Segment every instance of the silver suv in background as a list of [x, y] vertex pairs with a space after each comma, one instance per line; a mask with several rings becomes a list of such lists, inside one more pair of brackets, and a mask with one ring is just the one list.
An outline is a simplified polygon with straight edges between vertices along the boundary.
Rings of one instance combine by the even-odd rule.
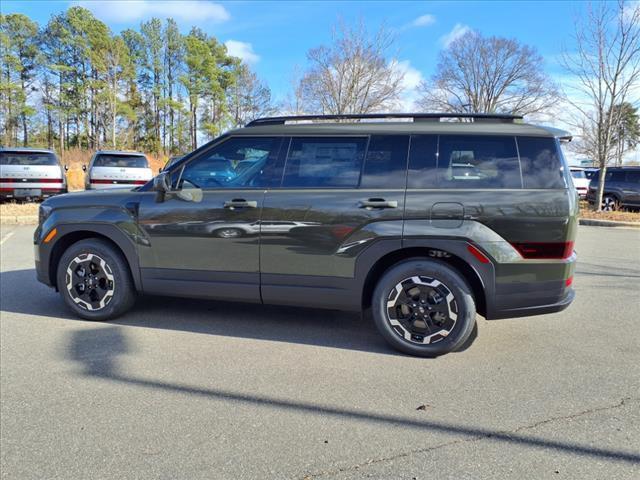
[[0, 199], [42, 199], [53, 195], [67, 192], [67, 184], [65, 174], [65, 169], [61, 165], [55, 153], [51, 150], [30, 148], [14, 147], [14, 148], [0, 148]]
[[93, 156], [88, 167], [83, 166], [83, 170], [87, 172], [85, 179], [85, 187], [87, 190], [94, 189], [103, 189], [143, 185], [149, 181], [153, 175], [148, 160], [144, 154], [137, 152], [115, 151], [97, 151]]

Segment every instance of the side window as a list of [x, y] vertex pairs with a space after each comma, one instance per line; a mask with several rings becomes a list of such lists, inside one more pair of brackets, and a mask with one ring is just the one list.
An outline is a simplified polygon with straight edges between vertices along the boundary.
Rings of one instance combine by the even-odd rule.
[[626, 173], [626, 182], [629, 183], [640, 184], [640, 170], [628, 170]]
[[310, 137], [294, 137], [291, 141], [285, 167], [283, 187], [295, 188], [336, 187], [341, 188], [358, 186], [366, 143], [366, 138], [350, 138], [338, 137], [334, 138]]
[[199, 188], [207, 189], [230, 188], [263, 188], [280, 184], [282, 170], [278, 163], [278, 153], [282, 139], [277, 137], [232, 137], [202, 154], [185, 165], [182, 175], [178, 174], [174, 176], [180, 178], [180, 187], [186, 184]]
[[435, 135], [415, 135], [411, 137], [407, 181], [407, 188], [412, 189], [433, 188], [437, 188], [437, 155], [438, 137]]
[[391, 136], [373, 135], [370, 139], [364, 166], [360, 187], [363, 188], [397, 188], [401, 189], [405, 188], [406, 182], [407, 157], [409, 142], [409, 136]]
[[553, 138], [537, 137], [517, 137], [517, 142], [520, 156], [523, 178], [524, 188], [539, 189], [565, 188], [566, 186], [562, 162], [557, 141]]
[[438, 188], [522, 188], [520, 166], [514, 137], [501, 136], [441, 135], [439, 142], [438, 165]]

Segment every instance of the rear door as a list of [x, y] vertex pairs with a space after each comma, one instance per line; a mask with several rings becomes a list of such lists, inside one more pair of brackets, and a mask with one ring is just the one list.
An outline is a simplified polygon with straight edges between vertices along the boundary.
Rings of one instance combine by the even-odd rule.
[[395, 238], [400, 247], [408, 144], [408, 136], [337, 136], [333, 137], [292, 137], [289, 143], [282, 186], [267, 191], [263, 208], [260, 257], [262, 298], [265, 303], [347, 306], [360, 300], [353, 298], [348, 289], [358, 254], [378, 238]]
[[636, 206], [640, 206], [640, 169], [635, 169], [631, 170], [627, 170], [625, 177], [624, 199], [623, 200], [625, 204], [630, 205]]

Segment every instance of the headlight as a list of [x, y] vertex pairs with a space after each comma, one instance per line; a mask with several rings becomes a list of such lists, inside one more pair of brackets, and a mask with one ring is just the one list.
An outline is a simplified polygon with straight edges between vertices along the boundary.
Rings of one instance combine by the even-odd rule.
[[39, 208], [39, 223], [41, 226], [51, 213], [53, 209], [50, 205], [41, 204]]

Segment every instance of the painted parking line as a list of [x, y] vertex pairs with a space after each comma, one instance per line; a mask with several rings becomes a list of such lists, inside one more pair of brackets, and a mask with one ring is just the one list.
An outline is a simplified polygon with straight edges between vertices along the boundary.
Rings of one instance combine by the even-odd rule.
[[14, 232], [15, 231], [10, 231], [10, 232], [3, 236], [1, 240], [0, 238], [0, 245], [3, 245], [7, 240], [13, 236]]

